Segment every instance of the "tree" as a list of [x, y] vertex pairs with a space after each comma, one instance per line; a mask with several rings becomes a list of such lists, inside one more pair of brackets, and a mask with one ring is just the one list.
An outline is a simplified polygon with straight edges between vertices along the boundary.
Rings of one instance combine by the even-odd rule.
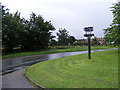
[[57, 41], [54, 39], [56, 36], [51, 35], [49, 41], [49, 45], [52, 46], [57, 45]]
[[69, 33], [64, 27], [64, 29], [60, 28], [58, 34], [57, 32], [58, 40], [58, 44], [61, 45], [68, 45], [68, 40], [69, 36], [68, 32]]
[[75, 41], [76, 40], [74, 36], [69, 36], [68, 38], [68, 42], [70, 45], [74, 45], [73, 44]]
[[29, 20], [25, 20], [25, 19], [20, 17], [20, 13], [18, 11], [14, 14], [9, 13], [9, 9], [5, 9], [3, 5], [2, 7], [2, 30], [3, 48], [5, 52], [11, 52], [15, 50], [15, 48], [18, 48], [23, 51], [23, 50], [26, 51], [35, 51], [47, 48], [49, 43], [49, 41], [51, 34], [51, 30], [54, 30], [55, 29], [51, 22], [52, 21], [45, 21], [42, 16], [38, 15], [38, 16], [34, 13], [33, 12], [30, 16], [30, 19]]
[[11, 14], [9, 13], [9, 9], [4, 9], [4, 5], [2, 8], [3, 15], [2, 13], [2, 38], [3, 42], [2, 42], [4, 50], [8, 50], [5, 52], [11, 52], [13, 49], [14, 48], [19, 46], [19, 40], [20, 38], [18, 33], [20, 32], [18, 31], [24, 30], [24, 27], [22, 23], [22, 19], [20, 17], [20, 13], [18, 12], [14, 13], [16, 14]]
[[50, 31], [55, 29], [53, 25], [52, 26], [51, 21], [45, 21], [42, 16], [38, 15], [38, 16], [34, 13], [33, 12], [30, 16], [30, 20], [28, 21], [26, 21], [26, 27], [27, 25], [26, 30], [28, 34], [27, 35], [27, 39], [22, 48], [23, 48], [23, 50], [27, 49], [26, 50], [34, 51], [38, 50], [36, 51], [47, 48], [49, 43], [49, 38], [50, 40], [51, 33]]
[[119, 31], [120, 27], [120, 2], [117, 3], [116, 2], [112, 8], [112, 12], [114, 17], [113, 16], [113, 21], [111, 25], [109, 25], [111, 26], [106, 29], [104, 29], [105, 37], [106, 41], [109, 43], [114, 43], [114, 45], [115, 45], [119, 44], [119, 40], [120, 36], [117, 34], [120, 34], [120, 29]]

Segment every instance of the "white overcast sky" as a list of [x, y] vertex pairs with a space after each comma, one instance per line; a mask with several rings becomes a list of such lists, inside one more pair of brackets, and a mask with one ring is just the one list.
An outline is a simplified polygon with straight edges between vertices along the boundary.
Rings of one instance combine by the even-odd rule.
[[[30, 13], [34, 12], [37, 14], [42, 15], [45, 20], [51, 20], [53, 25], [55, 26], [57, 32], [58, 30], [58, 28], [66, 28], [69, 32], [69, 34], [74, 36], [78, 39], [84, 38], [84, 33], [83, 28], [87, 26], [93, 26], [94, 28], [94, 32], [95, 36], [100, 37], [104, 37], [103, 30], [104, 29], [108, 27], [112, 22], [113, 17], [110, 7], [112, 7], [114, 2], [115, 3], [118, 1], [116, 0], [1, 0], [2, 4], [6, 6], [10, 11], [12, 13], [16, 13], [14, 12], [19, 11], [21, 14], [21, 16], [27, 19], [29, 19], [30, 15]], [[54, 34], [56, 33], [55, 31]]]

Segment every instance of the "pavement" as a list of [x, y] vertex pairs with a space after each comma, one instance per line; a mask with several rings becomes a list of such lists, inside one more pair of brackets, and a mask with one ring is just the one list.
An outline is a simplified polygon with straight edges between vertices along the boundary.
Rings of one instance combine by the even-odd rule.
[[21, 69], [21, 70], [16, 71], [2, 76], [2, 88], [36, 88], [32, 86], [28, 80], [27, 81], [24, 75], [25, 69]]

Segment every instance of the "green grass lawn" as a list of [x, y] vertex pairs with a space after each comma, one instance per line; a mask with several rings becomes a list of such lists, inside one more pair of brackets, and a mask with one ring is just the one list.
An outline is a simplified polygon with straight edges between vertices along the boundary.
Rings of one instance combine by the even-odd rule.
[[[87, 50], [87, 46], [80, 46], [71, 48], [63, 49], [50, 49], [36, 52], [24, 52], [11, 54], [5, 55], [2, 56], [3, 59], [7, 58], [11, 58], [25, 56], [34, 55], [47, 54], [55, 53], [64, 52], [69, 52], [78, 51], [82, 51]], [[95, 46], [90, 49], [102, 49], [113, 48], [115, 47], [105, 46]]]
[[97, 52], [92, 53], [92, 58], [91, 60], [87, 59], [87, 54], [83, 54], [72, 56], [65, 57], [51, 60], [45, 61], [35, 64], [31, 66], [26, 69], [26, 74], [30, 77], [36, 82], [45, 87], [50, 88], [118, 88], [118, 50], [109, 50], [105, 51]]

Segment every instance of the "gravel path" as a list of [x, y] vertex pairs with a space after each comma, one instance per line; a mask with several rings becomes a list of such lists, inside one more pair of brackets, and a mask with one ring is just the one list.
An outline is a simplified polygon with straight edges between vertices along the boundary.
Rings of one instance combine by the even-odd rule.
[[24, 73], [25, 69], [21, 69], [21, 70], [16, 71], [2, 76], [2, 88], [36, 88], [32, 86], [29, 81], [28, 82], [24, 76]]

